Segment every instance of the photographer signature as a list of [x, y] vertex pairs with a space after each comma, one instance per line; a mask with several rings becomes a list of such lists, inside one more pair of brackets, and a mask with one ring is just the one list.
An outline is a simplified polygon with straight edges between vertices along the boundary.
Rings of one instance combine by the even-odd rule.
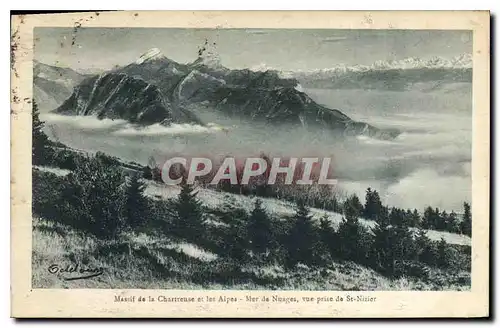
[[[104, 273], [104, 269], [100, 267], [95, 267], [83, 265], [79, 263], [74, 264], [63, 265], [57, 264], [51, 264], [48, 268], [49, 273], [54, 274], [69, 274], [69, 276], [63, 276], [62, 278], [67, 281], [76, 280], [88, 279], [96, 277], [101, 275]], [[75, 276], [71, 276], [74, 274], [79, 274]]]

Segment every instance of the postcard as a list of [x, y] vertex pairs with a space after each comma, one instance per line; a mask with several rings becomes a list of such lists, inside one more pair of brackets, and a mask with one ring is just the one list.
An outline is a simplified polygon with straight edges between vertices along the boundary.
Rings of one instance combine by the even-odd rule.
[[118, 11], [20, 15], [12, 16], [11, 67], [11, 241], [11, 316], [18, 318], [271, 318], [414, 318], [433, 317], [464, 318], [489, 316], [489, 234], [490, 134], [489, 11], [340, 12], [260, 11]]

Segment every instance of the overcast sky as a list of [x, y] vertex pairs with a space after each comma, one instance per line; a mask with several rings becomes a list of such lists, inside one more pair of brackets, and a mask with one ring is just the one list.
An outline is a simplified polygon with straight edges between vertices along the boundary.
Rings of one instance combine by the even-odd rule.
[[81, 28], [73, 35], [73, 28], [35, 28], [35, 59], [47, 64], [69, 67], [82, 70], [91, 69], [107, 69], [117, 65], [124, 65], [136, 60], [141, 54], [152, 48], [159, 48], [165, 56], [181, 63], [187, 63], [196, 59], [198, 47], [207, 39], [220, 56], [222, 64], [230, 68], [250, 68], [263, 65], [278, 69], [288, 70], [325, 68], [340, 64], [370, 64], [378, 60], [401, 59], [408, 57], [428, 58], [434, 56], [449, 58], [472, 51], [472, 33], [468, 31], [353, 30], [283, 30], [173, 29], [127, 28]]

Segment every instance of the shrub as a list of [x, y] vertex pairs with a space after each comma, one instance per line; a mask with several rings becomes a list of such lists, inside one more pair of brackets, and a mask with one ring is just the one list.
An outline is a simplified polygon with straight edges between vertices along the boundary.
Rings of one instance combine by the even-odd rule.
[[97, 157], [93, 157], [79, 164], [74, 172], [69, 174], [61, 192], [61, 199], [63, 220], [78, 228], [92, 233], [101, 238], [115, 238], [123, 228], [125, 224], [122, 214], [123, 210], [124, 190], [123, 186], [124, 182], [123, 172], [116, 167], [104, 165]]

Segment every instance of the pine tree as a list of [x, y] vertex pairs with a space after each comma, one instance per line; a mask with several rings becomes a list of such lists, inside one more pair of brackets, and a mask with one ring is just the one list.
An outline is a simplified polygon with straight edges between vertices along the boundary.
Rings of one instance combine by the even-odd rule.
[[373, 250], [375, 254], [375, 262], [376, 268], [381, 269], [391, 275], [398, 275], [403, 272], [398, 272], [396, 265], [412, 258], [415, 252], [415, 246], [412, 234], [407, 225], [401, 224], [387, 225], [385, 220], [381, 220], [373, 230], [374, 236], [374, 241]]
[[416, 210], [415, 208], [410, 217], [411, 226], [414, 227], [420, 227], [421, 225], [421, 221], [419, 213], [417, 209]]
[[433, 217], [431, 221], [433, 222], [434, 229], [436, 230], [440, 230], [440, 231], [444, 230], [445, 224], [445, 220], [442, 216], [440, 209], [437, 207], [436, 207], [433, 213]]
[[375, 221], [378, 225], [383, 226], [387, 226], [391, 224], [390, 216], [390, 212], [388, 207], [386, 206], [382, 206], [380, 209], [379, 213], [375, 219]]
[[145, 186], [143, 182], [139, 179], [138, 175], [133, 174], [129, 179], [126, 187], [125, 196], [125, 203], [124, 205], [125, 215], [128, 224], [130, 228], [135, 229], [144, 226], [148, 213], [148, 202], [146, 197], [144, 194]]
[[378, 216], [377, 224], [372, 230], [374, 237], [374, 241], [372, 250], [373, 256], [372, 260], [373, 264], [377, 270], [385, 270], [392, 271], [392, 256], [391, 241], [392, 233], [391, 228], [389, 224], [389, 216]]
[[422, 220], [422, 228], [431, 230], [435, 228], [435, 219], [434, 221], [435, 216], [433, 208], [429, 206], [425, 208]]
[[320, 219], [320, 223], [318, 233], [320, 244], [320, 254], [326, 258], [324, 259], [333, 258], [339, 258], [340, 255], [338, 250], [339, 242], [337, 233], [332, 226], [330, 221], [326, 215]]
[[50, 142], [47, 136], [43, 130], [45, 123], [39, 119], [39, 110], [37, 104], [33, 99], [32, 120], [32, 163], [36, 165], [42, 165], [47, 164], [50, 157], [51, 148], [50, 147]]
[[343, 206], [344, 210], [344, 215], [348, 216], [349, 217], [354, 217], [359, 218], [363, 213], [363, 206], [360, 201], [357, 195], [354, 194], [346, 199], [344, 202]]
[[392, 207], [390, 211], [389, 218], [389, 220], [390, 224], [395, 225], [399, 225], [404, 224], [404, 216], [402, 212], [403, 211], [398, 208]]
[[[392, 241], [392, 249], [394, 264], [399, 263], [403, 263], [413, 258], [416, 251], [416, 245], [412, 233], [407, 225], [402, 224], [398, 225], [395, 225], [392, 230], [393, 234]], [[403, 274], [406, 272], [395, 272], [396, 270], [392, 273], [398, 275]]]
[[453, 211], [447, 216], [446, 225], [446, 231], [452, 232], [453, 233], [458, 233], [460, 232], [458, 219], [457, 214]]
[[392, 275], [396, 274], [396, 263], [404, 260], [408, 258], [413, 247], [412, 236], [408, 226], [403, 218], [404, 211], [394, 207], [389, 211], [387, 207], [382, 207], [380, 214], [376, 220], [377, 224], [373, 230], [374, 238], [374, 242], [372, 251], [374, 254], [373, 261], [375, 266], [378, 270], [382, 270], [388, 274]]
[[464, 209], [464, 213], [463, 218], [460, 224], [460, 227], [461, 233], [466, 235], [471, 236], [472, 223], [471, 220], [472, 220], [471, 213], [471, 207], [469, 203], [465, 202], [464, 203], [463, 205]]
[[365, 218], [372, 220], [376, 220], [377, 218], [381, 213], [382, 208], [382, 204], [378, 192], [375, 190], [371, 190], [371, 188], [368, 188], [366, 192], [365, 202], [364, 213]]
[[449, 217], [448, 219], [448, 214], [444, 209], [444, 211], [440, 213], [438, 209], [436, 209], [436, 217], [437, 215], [436, 224], [436, 230], [443, 231], [447, 230], [447, 224]]
[[204, 226], [205, 220], [203, 214], [201, 202], [197, 198], [197, 193], [190, 184], [183, 183], [179, 194], [175, 203], [176, 217], [174, 218], [173, 227], [174, 232], [180, 236], [196, 241], [202, 237], [204, 232]]
[[359, 219], [355, 217], [345, 217], [340, 224], [338, 229], [339, 251], [341, 258], [345, 260], [349, 260], [364, 264], [368, 262], [369, 258], [369, 253], [372, 246], [372, 239], [368, 231], [359, 223]]
[[244, 209], [235, 205], [236, 201], [233, 196], [227, 196], [221, 210], [220, 219], [228, 225], [226, 236], [223, 242], [222, 249], [226, 256], [227, 256], [237, 263], [244, 263], [248, 257], [247, 249], [248, 251], [248, 245], [246, 227], [246, 223], [248, 219], [248, 215]]
[[418, 229], [415, 237], [416, 253], [416, 260], [434, 267], [436, 264], [436, 257], [437, 257], [433, 242], [431, 240], [427, 235], [426, 230], [422, 229]]
[[442, 239], [438, 242], [437, 249], [437, 256], [438, 254], [437, 261], [437, 265], [440, 267], [444, 268], [448, 267], [449, 262], [450, 258], [450, 254], [448, 245], [444, 239], [445, 238], [440, 238]]
[[287, 262], [288, 266], [294, 266], [298, 263], [301, 263], [309, 265], [314, 263], [314, 246], [317, 239], [316, 236], [315, 231], [308, 208], [301, 201], [297, 205], [297, 210], [294, 219], [294, 224], [288, 236], [287, 249]]
[[248, 237], [250, 244], [250, 248], [253, 253], [261, 255], [267, 253], [272, 246], [273, 236], [271, 222], [269, 217], [266, 211], [262, 207], [262, 202], [260, 199], [256, 199], [255, 203], [248, 222], [247, 229]]

